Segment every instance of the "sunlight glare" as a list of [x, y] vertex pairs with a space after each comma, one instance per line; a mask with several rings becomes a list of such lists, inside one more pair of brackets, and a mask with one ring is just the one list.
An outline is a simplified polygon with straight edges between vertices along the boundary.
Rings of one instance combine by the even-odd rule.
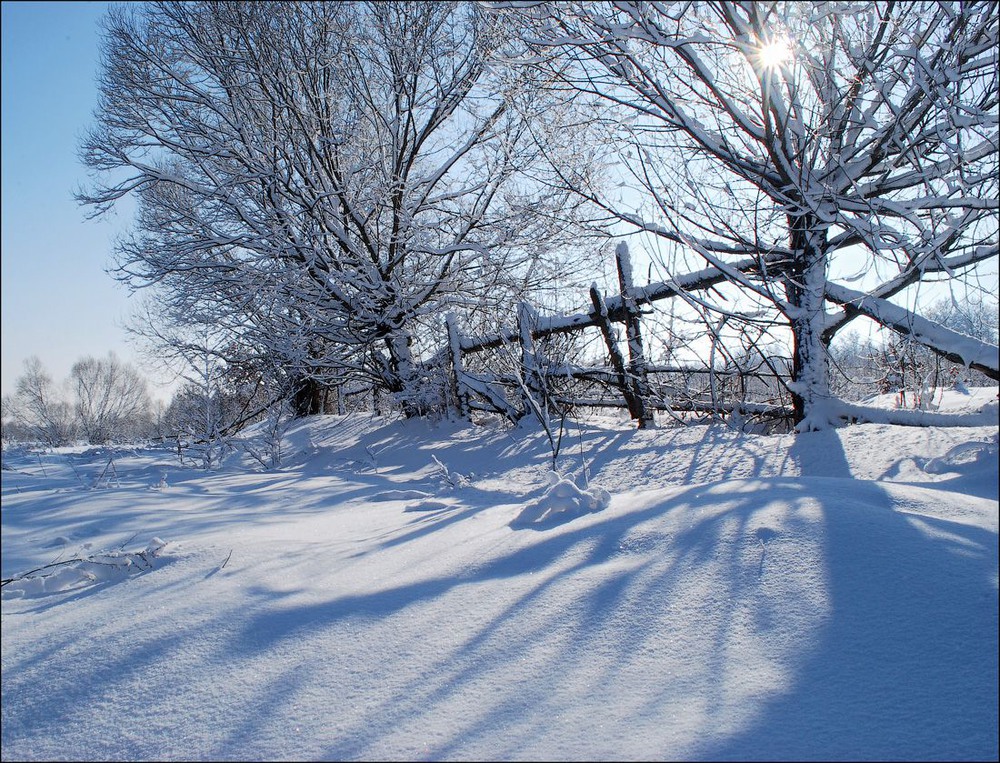
[[779, 67], [790, 60], [793, 55], [792, 46], [790, 41], [787, 37], [781, 36], [762, 42], [758, 50], [757, 55], [760, 67], [764, 69], [773, 69]]

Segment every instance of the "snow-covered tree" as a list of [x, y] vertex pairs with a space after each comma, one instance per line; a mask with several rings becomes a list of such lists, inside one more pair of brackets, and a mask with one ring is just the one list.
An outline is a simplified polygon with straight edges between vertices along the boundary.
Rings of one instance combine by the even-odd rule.
[[115, 275], [135, 288], [153, 285], [174, 316], [209, 316], [212, 328], [277, 359], [292, 377], [327, 382], [362, 377], [406, 400], [415, 382], [413, 344], [423, 325], [441, 318], [441, 308], [502, 303], [551, 280], [559, 266], [550, 256], [569, 238], [576, 199], [544, 181], [543, 149], [528, 129], [533, 116], [547, 107], [530, 70], [504, 65], [505, 21], [470, 2], [162, 2], [115, 8], [107, 16], [96, 126], [83, 142], [82, 155], [97, 179], [79, 198], [99, 216], [127, 195], [139, 201], [135, 232], [118, 246]]
[[[948, 329], [890, 301], [924, 279], [957, 279], [998, 254], [998, 9], [994, 2], [620, 2], [498, 3], [493, 6], [515, 12], [539, 54], [531, 63], [547, 65], [563, 84], [618, 105], [620, 118], [609, 125], [630, 188], [626, 192], [572, 180], [575, 189], [632, 231], [649, 233], [677, 249], [680, 259], [695, 252], [710, 284], [722, 277], [758, 306], [710, 305], [724, 312], [777, 311], [792, 336], [793, 409], [799, 430], [825, 427], [834, 419], [827, 348], [835, 333], [862, 314], [949, 358], [999, 378], [998, 347]], [[672, 276], [683, 275], [691, 263], [669, 261]], [[698, 305], [709, 305], [709, 296], [699, 292]]]
[[226, 401], [218, 389], [210, 389], [193, 382], [187, 382], [175, 393], [164, 414], [163, 429], [167, 436], [176, 442], [178, 457], [183, 458], [186, 453], [199, 461], [204, 469], [215, 468], [224, 454], [225, 438], [222, 432], [226, 414]]
[[8, 414], [21, 433], [31, 439], [52, 446], [68, 445], [75, 437], [77, 429], [73, 407], [70, 403], [64, 387], [57, 386], [35, 355], [24, 360], [24, 373], [16, 380], [16, 393], [8, 402]]
[[92, 444], [101, 444], [113, 441], [131, 441], [149, 430], [151, 422], [151, 404], [145, 380], [133, 366], [123, 362], [112, 352], [105, 358], [86, 357], [76, 362], [71, 371], [71, 382], [74, 393], [74, 408], [80, 434]]

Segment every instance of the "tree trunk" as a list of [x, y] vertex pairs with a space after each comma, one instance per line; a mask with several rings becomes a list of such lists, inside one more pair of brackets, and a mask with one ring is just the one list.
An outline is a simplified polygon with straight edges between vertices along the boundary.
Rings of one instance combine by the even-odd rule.
[[419, 417], [422, 413], [420, 403], [421, 391], [418, 387], [419, 381], [415, 372], [411, 349], [412, 338], [408, 332], [400, 330], [388, 335], [385, 340], [389, 355], [389, 359], [383, 375], [386, 389], [400, 406], [406, 418]]
[[461, 340], [456, 317], [453, 313], [448, 313], [446, 322], [451, 360], [451, 374], [452, 394], [455, 404], [456, 411], [459, 417], [465, 419], [469, 418], [469, 406], [468, 391], [463, 380], [464, 373], [462, 357]]
[[323, 413], [323, 391], [319, 383], [315, 379], [307, 378], [301, 380], [296, 387], [292, 400], [294, 415], [297, 418]]
[[544, 418], [544, 393], [542, 379], [538, 369], [538, 358], [536, 353], [533, 332], [537, 329], [538, 317], [533, 308], [526, 302], [520, 302], [517, 306], [517, 320], [521, 351], [522, 374], [524, 383], [522, 393], [524, 400], [524, 409], [526, 413], [537, 407], [531, 404], [530, 396], [537, 395], [538, 401], [538, 408], [541, 412], [540, 417]]
[[824, 305], [827, 262], [825, 252], [825, 229], [813, 215], [804, 215], [794, 218], [790, 217], [791, 245], [795, 258], [787, 274], [785, 285], [787, 301], [791, 304], [787, 312], [793, 336], [792, 396], [794, 425], [798, 432], [827, 428], [830, 424], [825, 405], [831, 398], [828, 350], [823, 338], [825, 319]]

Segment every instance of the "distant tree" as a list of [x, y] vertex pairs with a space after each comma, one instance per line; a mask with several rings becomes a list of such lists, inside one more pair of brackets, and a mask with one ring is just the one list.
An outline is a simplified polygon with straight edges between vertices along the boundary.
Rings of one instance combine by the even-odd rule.
[[281, 360], [231, 337], [228, 332], [216, 330], [211, 324], [211, 317], [198, 312], [179, 316], [152, 300], [146, 300], [134, 314], [126, 327], [136, 340], [140, 350], [166, 374], [183, 381], [185, 390], [199, 389], [202, 401], [225, 400], [225, 405], [217, 409], [211, 405], [203, 408], [198, 425], [188, 414], [183, 427], [177, 428], [178, 418], [163, 417], [159, 426], [162, 436], [173, 437], [179, 433], [197, 432], [197, 440], [209, 441], [234, 433], [247, 424], [255, 422], [278, 401], [293, 397], [293, 381], [287, 378]]
[[27, 441], [30, 438], [19, 417], [18, 402], [13, 395], [4, 395], [0, 401], [0, 425], [3, 429], [0, 433], [0, 442], [5, 450], [10, 445]]
[[[973, 385], [992, 384], [992, 380], [980, 372], [942, 357], [905, 334], [895, 334], [887, 340], [885, 350], [881, 355], [883, 375], [889, 372], [899, 378], [901, 387], [912, 392], [910, 396], [913, 403], [917, 405], [924, 403], [927, 392], [941, 386], [949, 386], [958, 381]], [[998, 305], [981, 300], [960, 303], [950, 297], [933, 302], [924, 313], [929, 319], [962, 335], [991, 344], [997, 344]]]
[[878, 359], [883, 354], [883, 347], [875, 342], [869, 337], [862, 337], [858, 331], [854, 329], [840, 333], [831, 344], [830, 351], [832, 372], [831, 383], [832, 390], [839, 398], [850, 401], [857, 401], [888, 390], [888, 381]]
[[196, 383], [189, 382], [180, 388], [173, 397], [164, 415], [163, 427], [177, 443], [178, 455], [182, 457], [193, 448], [205, 469], [211, 469], [218, 465], [225, 447], [223, 423], [226, 417], [226, 401], [215, 387], [210, 389]]
[[980, 298], [960, 301], [948, 296], [932, 303], [925, 312], [928, 318], [966, 336], [994, 344], [998, 343], [998, 325], [1000, 325], [1000, 306], [996, 301]]
[[64, 391], [59, 389], [45, 370], [37, 356], [31, 356], [24, 361], [24, 372], [16, 381], [16, 394], [10, 401], [10, 416], [28, 438], [54, 447], [68, 444], [75, 439], [77, 429], [73, 406], [68, 402]]
[[92, 444], [130, 441], [149, 432], [151, 424], [151, 402], [148, 394], [146, 381], [132, 365], [123, 362], [112, 352], [105, 358], [85, 357], [73, 365], [71, 372], [71, 381], [75, 396], [75, 412], [80, 434]]
[[[946, 359], [903, 334], [892, 332], [883, 337], [862, 338], [856, 331], [850, 331], [837, 338], [831, 347], [834, 392], [845, 399], [855, 400], [881, 393], [895, 392], [912, 404], [918, 403], [920, 390], [948, 387], [960, 382], [976, 386], [992, 385], [994, 381], [980, 372]], [[987, 300], [972, 300], [961, 303], [947, 296], [930, 304], [923, 312], [927, 318], [960, 334], [988, 343], [997, 343], [998, 305]]]

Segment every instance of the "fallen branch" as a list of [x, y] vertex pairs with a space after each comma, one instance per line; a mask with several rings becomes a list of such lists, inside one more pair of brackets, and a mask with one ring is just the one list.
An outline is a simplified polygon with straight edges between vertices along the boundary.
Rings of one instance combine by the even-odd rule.
[[110, 567], [118, 569], [126, 569], [133, 568], [138, 571], [152, 569], [152, 561], [167, 543], [163, 540], [154, 537], [144, 550], [123, 553], [122, 548], [125, 544], [120, 545], [117, 550], [110, 552], [103, 552], [85, 557], [79, 556], [49, 563], [12, 577], [0, 580], [0, 587], [20, 581], [48, 577], [51, 573], [39, 575], [47, 570], [75, 564], [79, 565], [88, 564]]

